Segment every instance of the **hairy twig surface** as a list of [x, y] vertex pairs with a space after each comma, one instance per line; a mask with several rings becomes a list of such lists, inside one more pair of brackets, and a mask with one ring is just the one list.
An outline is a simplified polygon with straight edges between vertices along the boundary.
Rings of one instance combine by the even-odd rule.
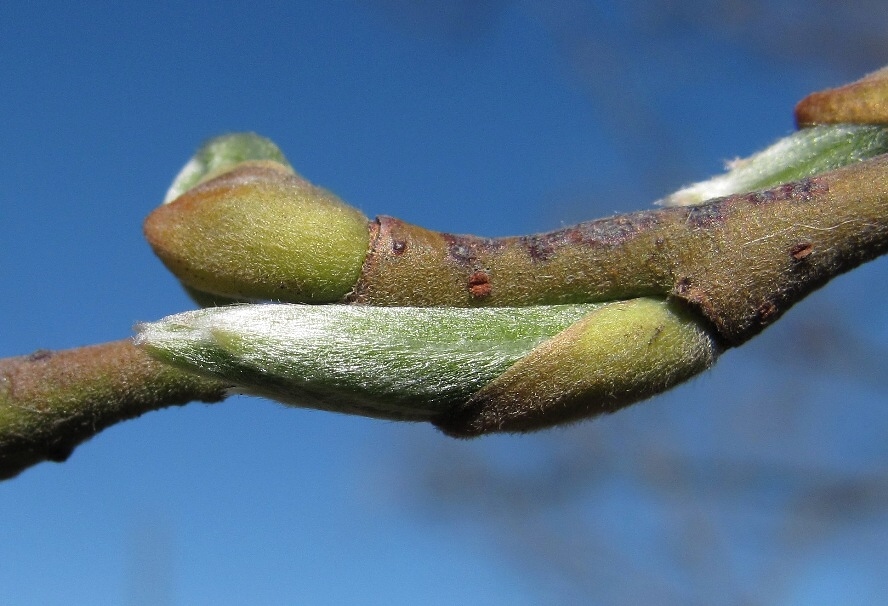
[[25, 468], [45, 460], [65, 461], [77, 445], [109, 426], [153, 410], [195, 401], [216, 402], [225, 398], [226, 384], [185, 372], [155, 360], [126, 340], [98, 345], [62, 351], [39, 351], [30, 355], [0, 360], [0, 479], [12, 478]]

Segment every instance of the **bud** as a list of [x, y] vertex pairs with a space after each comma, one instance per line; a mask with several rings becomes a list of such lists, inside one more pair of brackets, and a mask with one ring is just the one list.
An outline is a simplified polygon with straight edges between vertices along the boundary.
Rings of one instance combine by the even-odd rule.
[[608, 413], [666, 390], [705, 370], [713, 364], [719, 354], [719, 347], [698, 319], [671, 301], [643, 298], [602, 305], [562, 332], [534, 349], [438, 423], [445, 432], [458, 436], [470, 436], [493, 432], [524, 432]]
[[[196, 161], [209, 153], [205, 147], [193, 160], [200, 168], [184, 169], [172, 187], [171, 196], [196, 179], [199, 184], [190, 188], [170, 202], [155, 209], [145, 222], [145, 234], [153, 249], [167, 267], [200, 302], [223, 300], [275, 300], [312, 303], [326, 303], [340, 300], [354, 287], [369, 247], [368, 219], [329, 192], [314, 186], [293, 172], [288, 166], [269, 159], [240, 161], [242, 154], [222, 154], [221, 159]], [[209, 148], [226, 150], [226, 146], [212, 142]]]
[[834, 124], [838, 123], [861, 124], [875, 124], [888, 125], [888, 67], [885, 67], [855, 82], [836, 88], [813, 93], [802, 100], [795, 108], [796, 122], [801, 126], [816, 124]]
[[684, 188], [657, 202], [666, 206], [686, 206], [697, 205], [715, 198], [769, 188], [810, 177], [888, 152], [888, 129], [880, 126], [854, 125], [825, 126], [807, 128], [785, 137], [764, 150], [744, 159], [733, 160], [726, 165], [728, 172]]
[[268, 304], [210, 308], [182, 313], [139, 328], [137, 342], [162, 361], [233, 382], [242, 392], [263, 395], [289, 404], [392, 418], [427, 420], [447, 410], [456, 402], [463, 401], [543, 341], [560, 332], [589, 312], [595, 305], [510, 308], [419, 308], [328, 305], [317, 306]]
[[495, 431], [527, 431], [609, 411], [666, 389], [711, 365], [718, 351], [701, 325], [664, 300], [641, 299], [621, 303], [538, 306], [515, 308], [429, 308], [356, 306], [250, 305], [203, 309], [180, 314], [138, 327], [137, 343], [159, 360], [236, 385], [235, 391], [268, 397], [292, 405], [398, 420], [429, 420], [454, 435], [473, 435]]

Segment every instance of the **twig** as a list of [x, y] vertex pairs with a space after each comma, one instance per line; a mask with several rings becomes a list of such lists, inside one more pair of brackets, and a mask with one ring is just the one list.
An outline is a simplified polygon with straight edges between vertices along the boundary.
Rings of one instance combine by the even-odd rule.
[[[731, 196], [698, 206], [669, 208], [601, 219], [554, 232], [518, 238], [492, 239], [436, 233], [384, 216], [370, 223], [360, 213], [295, 174], [272, 143], [253, 137], [221, 154], [199, 155], [176, 180], [169, 196], [172, 202], [153, 212], [145, 231], [161, 259], [201, 301], [267, 298], [317, 303], [344, 302], [386, 306], [394, 305], [471, 307], [611, 302], [601, 316], [627, 317], [618, 301], [651, 296], [660, 302], [631, 305], [643, 311], [628, 327], [617, 323], [607, 343], [623, 339], [629, 329], [638, 329], [638, 355], [623, 366], [626, 376], [636, 372], [641, 356], [653, 353], [664, 368], [645, 383], [617, 376], [626, 385], [610, 393], [607, 383], [592, 383], [581, 368], [598, 329], [586, 318], [538, 346], [456, 408], [430, 419], [452, 434], [466, 435], [504, 428], [522, 430], [607, 410], [661, 390], [707, 366], [721, 348], [739, 345], [779, 318], [790, 306], [832, 278], [888, 251], [888, 154], [762, 191]], [[220, 402], [236, 380], [204, 378], [155, 361], [127, 340], [102, 345], [0, 360], [0, 480], [43, 460], [63, 461], [77, 445], [110, 425], [148, 411], [192, 401]], [[854, 84], [810, 96], [797, 107], [798, 124], [839, 123], [888, 124], [888, 70], [883, 69]], [[679, 344], [716, 338], [707, 355], [686, 356], [687, 370], [671, 383], [667, 376], [682, 346], [656, 349], [665, 321], [694, 329]], [[530, 424], [513, 423], [509, 406], [521, 408], [541, 381], [561, 374], [575, 392], [563, 401], [564, 380], [531, 404], [561, 405], [568, 401], [567, 414], [535, 411]], [[604, 385], [603, 405], [595, 407], [583, 398]], [[392, 418], [416, 418], [396, 409]], [[596, 356], [608, 344], [595, 343]], [[651, 322], [654, 310], [665, 319]]]
[[38, 351], [31, 355], [0, 360], [0, 480], [13, 477], [28, 467], [45, 460], [65, 461], [76, 446], [109, 426], [153, 410], [195, 401], [217, 402], [225, 398], [226, 386], [222, 382], [187, 373], [153, 360], [128, 339], [99, 345], [61, 351]]

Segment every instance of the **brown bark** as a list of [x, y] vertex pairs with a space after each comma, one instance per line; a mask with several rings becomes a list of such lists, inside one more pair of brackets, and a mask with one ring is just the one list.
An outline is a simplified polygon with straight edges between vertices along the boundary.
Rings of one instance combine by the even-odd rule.
[[608, 301], [655, 295], [671, 296], [698, 310], [711, 322], [726, 346], [742, 344], [781, 316], [789, 307], [832, 278], [888, 251], [888, 156], [882, 156], [841, 169], [765, 191], [727, 197], [699, 206], [644, 211], [583, 223], [569, 228], [532, 236], [491, 239], [434, 232], [387, 217], [378, 218], [372, 243], [360, 280], [348, 300], [362, 305], [477, 306], [524, 305]]

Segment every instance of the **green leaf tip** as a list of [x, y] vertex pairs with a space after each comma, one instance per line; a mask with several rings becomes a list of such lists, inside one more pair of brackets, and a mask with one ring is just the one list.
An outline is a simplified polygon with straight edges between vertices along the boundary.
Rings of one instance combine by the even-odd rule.
[[233, 300], [271, 300], [312, 303], [327, 303], [341, 300], [354, 287], [369, 248], [370, 236], [368, 218], [324, 189], [314, 186], [285, 166], [268, 161], [245, 161], [215, 177], [192, 188], [171, 202], [155, 209], [145, 221], [145, 235], [154, 251], [199, 303], [229, 302]]
[[768, 188], [813, 176], [888, 152], [888, 127], [873, 125], [856, 125], [844, 124], [814, 126], [794, 133], [781, 139], [767, 148], [747, 158], [735, 160], [727, 164], [728, 172], [684, 188], [657, 202], [666, 206], [687, 206], [700, 204], [714, 198]]
[[618, 303], [541, 306], [514, 308], [421, 308], [357, 306], [247, 305], [191, 311], [138, 327], [137, 343], [161, 361], [234, 384], [237, 392], [263, 396], [293, 405], [398, 420], [431, 421], [451, 434], [467, 436], [496, 431], [528, 431], [608, 411], [661, 391], [710, 366], [718, 352], [705, 330], [663, 300], [644, 299]]
[[233, 168], [242, 162], [253, 161], [270, 161], [292, 170], [281, 150], [271, 140], [253, 133], [231, 133], [213, 138], [206, 142], [180, 171], [171, 185], [164, 199], [163, 204], [171, 202], [200, 183], [207, 181]]

